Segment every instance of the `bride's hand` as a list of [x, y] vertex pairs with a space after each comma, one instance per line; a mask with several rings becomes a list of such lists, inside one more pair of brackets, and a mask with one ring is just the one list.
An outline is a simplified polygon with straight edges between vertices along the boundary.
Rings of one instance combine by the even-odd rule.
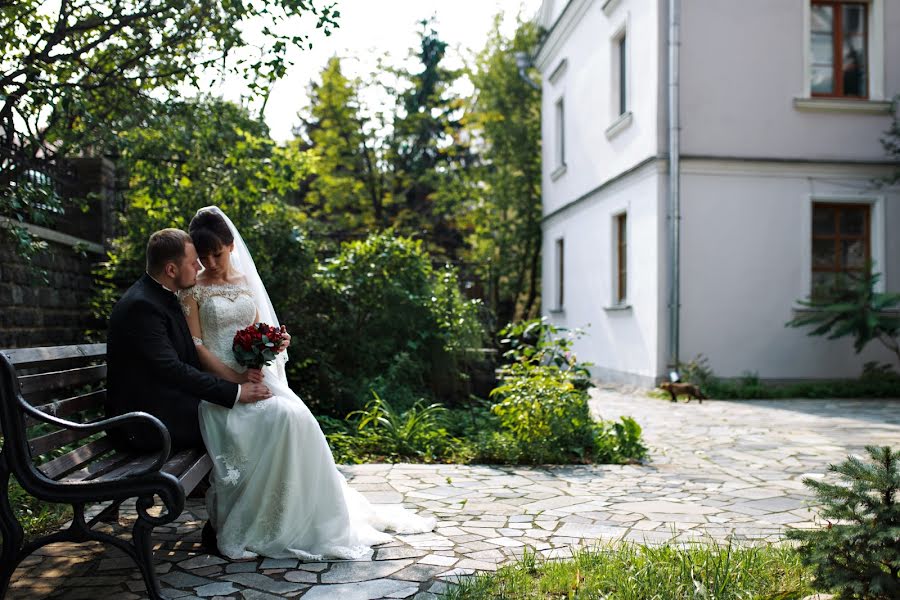
[[264, 375], [261, 369], [255, 369], [249, 368], [241, 375], [243, 380], [239, 383], [260, 383], [263, 381]]
[[291, 335], [287, 333], [284, 324], [281, 327], [281, 332], [283, 340], [282, 344], [279, 348], [277, 352], [279, 353], [285, 351], [290, 345], [291, 339]]

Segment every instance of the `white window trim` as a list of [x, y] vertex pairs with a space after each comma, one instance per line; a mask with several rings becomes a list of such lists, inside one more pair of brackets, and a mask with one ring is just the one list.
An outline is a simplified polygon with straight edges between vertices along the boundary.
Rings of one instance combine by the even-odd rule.
[[[801, 252], [801, 288], [803, 295], [803, 299], [808, 299], [812, 291], [812, 231], [813, 209], [814, 203], [824, 203], [867, 204], [870, 208], [870, 248], [871, 258], [874, 263], [876, 272], [884, 273], [884, 263], [886, 256], [886, 235], [885, 200], [884, 196], [854, 196], [823, 194], [812, 194], [806, 197], [806, 207], [800, 229], [800, 237], [802, 241]], [[885, 292], [885, 280], [883, 276], [876, 284], [875, 290], [879, 292]], [[804, 310], [803, 306], [795, 305], [794, 310]]]
[[551, 176], [554, 180], [565, 172], [566, 164], [566, 138], [565, 134], [566, 124], [566, 109], [564, 96], [560, 95], [553, 103], [554, 143], [553, 151], [554, 159], [554, 170]]
[[565, 297], [565, 256], [566, 252], [565, 247], [565, 240], [564, 236], [559, 236], [554, 239], [554, 252], [553, 256], [554, 264], [554, 307], [550, 312], [559, 313], [564, 311]]
[[[802, 92], [800, 97], [795, 99], [795, 108], [815, 110], [820, 104], [823, 110], [854, 110], [853, 106], [847, 106], [850, 102], [856, 105], [879, 104], [885, 100], [885, 58], [884, 54], [885, 38], [884, 0], [853, 0], [868, 3], [868, 20], [867, 24], [868, 38], [867, 54], [868, 58], [869, 97], [867, 100], [841, 99], [813, 97], [811, 93], [811, 58], [810, 40], [811, 0], [801, 0], [803, 4], [803, 32], [802, 39], [803, 73]], [[877, 109], [880, 113], [881, 106]]]
[[602, 10], [607, 16], [611, 16], [611, 15], [615, 10], [620, 3], [620, 0], [605, 0], [602, 6]]
[[[615, 29], [610, 38], [610, 125], [607, 130], [616, 129], [607, 136], [611, 137], [629, 125], [631, 121], [629, 120], [618, 128], [614, 128], [617, 124], [621, 124], [626, 116], [630, 114], [633, 103], [632, 90], [632, 54], [631, 49], [633, 45], [629, 40], [631, 32], [630, 23], [630, 13], [626, 12], [624, 16]], [[624, 36], [626, 40], [625, 45], [625, 87], [626, 105], [623, 111], [619, 105], [619, 76], [620, 72], [619, 59], [619, 42]]]
[[618, 117], [605, 131], [605, 135], [609, 141], [610, 140], [617, 136], [622, 131], [626, 129], [631, 125], [633, 118], [632, 111], [628, 111]]
[[619, 243], [618, 236], [618, 217], [622, 215], [626, 215], [626, 278], [630, 273], [628, 257], [630, 245], [629, 242], [631, 230], [631, 225], [628, 208], [625, 207], [621, 209], [610, 213], [610, 237], [612, 262], [610, 264], [610, 273], [611, 277], [610, 284], [611, 296], [609, 300], [609, 306], [605, 309], [621, 309], [630, 307], [628, 289], [623, 299], [619, 301], [618, 279]]
[[563, 58], [559, 63], [548, 78], [549, 82], [554, 85], [558, 84], [561, 79], [565, 74], [567, 70], [568, 63], [567, 58]]

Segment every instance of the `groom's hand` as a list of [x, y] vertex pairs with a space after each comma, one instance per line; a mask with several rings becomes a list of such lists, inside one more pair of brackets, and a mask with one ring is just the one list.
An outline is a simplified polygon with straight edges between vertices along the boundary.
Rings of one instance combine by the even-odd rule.
[[271, 397], [272, 395], [271, 391], [264, 385], [265, 384], [249, 382], [241, 384], [241, 390], [239, 400], [240, 403], [254, 403]]
[[255, 369], [251, 368], [244, 371], [241, 383], [260, 383], [263, 381], [264, 377], [263, 373], [261, 369]]

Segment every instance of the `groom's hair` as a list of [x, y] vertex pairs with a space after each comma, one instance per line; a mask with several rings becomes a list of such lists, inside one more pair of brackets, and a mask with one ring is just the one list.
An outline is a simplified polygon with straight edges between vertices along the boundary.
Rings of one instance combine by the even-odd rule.
[[172, 262], [179, 262], [185, 255], [185, 245], [192, 242], [191, 237], [185, 232], [179, 229], [169, 228], [154, 232], [149, 239], [146, 252], [146, 271], [152, 275], [157, 275], [162, 273], [167, 263]]

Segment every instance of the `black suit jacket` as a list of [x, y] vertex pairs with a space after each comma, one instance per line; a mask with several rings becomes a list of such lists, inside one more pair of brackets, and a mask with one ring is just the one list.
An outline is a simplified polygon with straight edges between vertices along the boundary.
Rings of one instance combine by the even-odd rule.
[[[111, 314], [107, 339], [108, 389], [106, 409], [109, 416], [135, 411], [145, 411], [159, 418], [169, 430], [174, 448], [203, 447], [199, 427], [198, 406], [201, 399], [231, 408], [236, 400], [238, 384], [228, 382], [200, 370], [199, 358], [177, 297], [145, 273], [118, 301]], [[159, 448], [158, 434], [143, 426], [127, 426], [111, 434], [116, 441], [141, 450]]]

